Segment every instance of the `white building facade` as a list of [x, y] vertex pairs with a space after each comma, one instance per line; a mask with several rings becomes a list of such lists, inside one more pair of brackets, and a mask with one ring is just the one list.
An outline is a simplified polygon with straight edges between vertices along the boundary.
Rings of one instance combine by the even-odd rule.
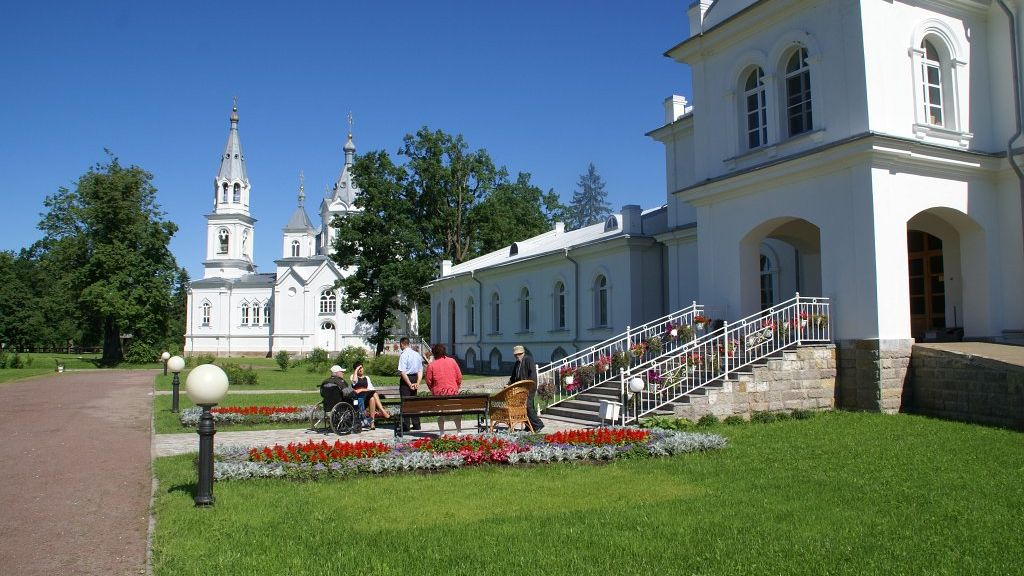
[[[865, 386], [863, 407], [887, 409], [914, 339], [942, 337], [953, 332], [968, 338], [1015, 339], [1024, 332], [1024, 203], [1021, 73], [1024, 4], [1019, 0], [939, 0], [920, 2], [892, 0], [698, 0], [688, 7], [689, 37], [665, 54], [692, 69], [694, 109], [679, 95], [665, 101], [666, 123], [648, 134], [666, 146], [666, 229], [653, 235], [664, 251], [663, 273], [645, 280], [664, 283], [664, 307], [629, 319], [634, 325], [698, 301], [726, 320], [740, 318], [794, 294], [832, 298], [834, 333], [840, 344], [841, 361], [852, 367], [860, 356], [874, 366], [847, 374]], [[516, 284], [542, 273], [526, 260], [507, 276]], [[452, 280], [444, 273], [431, 288], [437, 299]], [[608, 278], [615, 284], [626, 281], [627, 268], [616, 267]]]
[[[353, 205], [358, 191], [350, 172], [355, 152], [351, 131], [344, 146], [345, 161], [339, 177], [320, 207], [321, 224], [315, 227], [306, 212], [304, 186], [300, 183], [296, 210], [282, 230], [281, 257], [275, 261], [276, 273], [258, 273], [253, 262], [253, 239], [256, 220], [250, 216], [250, 186], [239, 139], [237, 109], [233, 109], [228, 140], [215, 181], [214, 211], [207, 215], [207, 246], [203, 280], [192, 281], [188, 294], [185, 352], [189, 354], [209, 353], [220, 356], [269, 356], [282, 350], [301, 355], [318, 348], [336, 352], [347, 346], [369, 347], [366, 338], [372, 328], [357, 322], [358, 311], [347, 313], [341, 310], [342, 293], [334, 284], [349, 272], [341, 269], [332, 261], [334, 231], [329, 224], [336, 217], [343, 217], [359, 209]], [[416, 333], [415, 321], [402, 316], [399, 320], [399, 332]]]

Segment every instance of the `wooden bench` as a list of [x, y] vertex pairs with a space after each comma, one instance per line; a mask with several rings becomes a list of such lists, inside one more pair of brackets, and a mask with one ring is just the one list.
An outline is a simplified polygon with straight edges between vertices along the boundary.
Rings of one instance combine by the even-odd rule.
[[486, 394], [466, 394], [464, 395], [430, 396], [414, 396], [401, 397], [398, 420], [395, 426], [395, 436], [399, 438], [403, 436], [401, 423], [403, 418], [415, 416], [425, 417], [432, 416], [454, 416], [477, 415], [477, 431], [482, 432], [485, 428], [485, 420], [488, 416], [490, 396]]

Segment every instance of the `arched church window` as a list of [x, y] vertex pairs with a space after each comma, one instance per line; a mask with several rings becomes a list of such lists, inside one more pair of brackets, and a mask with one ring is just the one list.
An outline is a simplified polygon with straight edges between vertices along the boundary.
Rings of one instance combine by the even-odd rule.
[[607, 278], [603, 275], [599, 275], [595, 280], [594, 286], [595, 290], [595, 307], [594, 322], [596, 326], [604, 327], [609, 325], [609, 309], [608, 286]]
[[225, 228], [221, 228], [218, 232], [218, 254], [227, 254], [229, 250], [229, 242], [230, 232]]
[[300, 242], [297, 240], [293, 240], [291, 243], [291, 257], [300, 257]]
[[336, 313], [337, 305], [337, 297], [334, 291], [330, 289], [326, 289], [321, 292], [320, 301], [320, 313], [331, 314]]
[[522, 287], [520, 294], [520, 329], [525, 332], [530, 330], [530, 293], [528, 287]]
[[491, 297], [491, 309], [492, 333], [499, 333], [501, 328], [500, 323], [500, 297], [498, 293], [494, 292]]
[[554, 294], [555, 300], [555, 325], [556, 329], [564, 329], [566, 326], [566, 292], [564, 283], [560, 281], [555, 284]]
[[767, 143], [767, 116], [766, 93], [763, 70], [759, 67], [755, 67], [747, 76], [744, 82], [743, 91], [744, 113], [746, 136], [746, 145], [748, 149], [755, 149]]
[[254, 301], [251, 306], [252, 325], [261, 325], [261, 307], [258, 301]]
[[221, 201], [221, 203], [225, 203], [225, 205], [228, 201], [228, 189], [229, 187], [227, 182], [224, 182], [222, 186]]
[[760, 258], [760, 287], [761, 309], [764, 310], [769, 308], [775, 304], [775, 288], [777, 271], [773, 259], [767, 255], [761, 253]]
[[792, 136], [810, 131], [813, 125], [812, 112], [812, 102], [810, 76], [810, 69], [808, 63], [808, 50], [800, 45], [788, 58], [785, 68], [785, 100], [788, 135]]
[[201, 306], [201, 322], [202, 326], [209, 326], [211, 321], [212, 304], [208, 301], [204, 301]]
[[245, 326], [249, 324], [249, 307], [248, 303], [243, 301], [240, 307], [241, 317], [241, 325]]
[[271, 317], [271, 307], [269, 301], [263, 305], [263, 320], [264, 324], [269, 324]]
[[242, 237], [242, 254], [247, 257], [250, 255], [249, 250], [249, 230], [243, 230]]
[[471, 297], [467, 300], [466, 307], [466, 315], [467, 321], [466, 330], [466, 334], [470, 335], [475, 334], [475, 300]]
[[235, 203], [241, 203], [241, 187], [239, 183], [235, 183], [233, 189], [233, 197], [232, 201]]

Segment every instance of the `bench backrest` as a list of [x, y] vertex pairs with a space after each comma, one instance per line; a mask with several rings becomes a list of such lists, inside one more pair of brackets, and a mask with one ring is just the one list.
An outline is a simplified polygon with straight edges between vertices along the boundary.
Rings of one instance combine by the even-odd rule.
[[482, 394], [468, 395], [430, 396], [402, 397], [401, 411], [403, 415], [432, 413], [463, 412], [476, 411], [487, 412], [490, 395]]

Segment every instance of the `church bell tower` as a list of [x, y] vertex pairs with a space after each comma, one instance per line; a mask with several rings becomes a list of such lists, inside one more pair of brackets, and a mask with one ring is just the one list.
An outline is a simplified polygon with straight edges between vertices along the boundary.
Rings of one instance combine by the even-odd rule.
[[237, 278], [256, 271], [253, 261], [254, 223], [249, 211], [250, 187], [238, 133], [237, 97], [231, 112], [228, 140], [221, 158], [219, 171], [215, 178], [213, 212], [207, 215], [207, 250], [204, 262], [204, 278]]

